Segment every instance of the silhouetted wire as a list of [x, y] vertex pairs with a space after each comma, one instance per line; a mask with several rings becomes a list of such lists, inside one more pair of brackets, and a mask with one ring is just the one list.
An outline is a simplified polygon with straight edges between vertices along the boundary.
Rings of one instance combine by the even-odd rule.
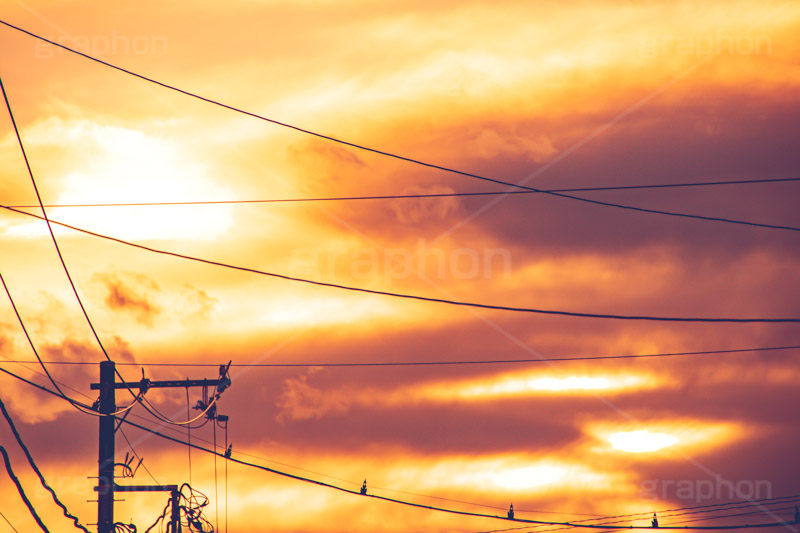
[[765, 224], [683, 213], [678, 213], [626, 205], [590, 199], [572, 195], [540, 189], [475, 174], [435, 164], [350, 142], [332, 136], [326, 135], [273, 119], [226, 104], [151, 78], [89, 55], [38, 35], [4, 21], [0, 20], [6, 26], [90, 60], [140, 79], [220, 107], [232, 111], [322, 139], [360, 150], [373, 153], [418, 165], [484, 181], [490, 182], [567, 199], [599, 205], [646, 213], [657, 214], [703, 220], [733, 223], [773, 229], [782, 229], [800, 232], [800, 228], [785, 226]]
[[[724, 518], [759, 515], [764, 514], [768, 514], [772, 516], [778, 516], [780, 515], [779, 511], [784, 511], [793, 510], [795, 506], [791, 506], [771, 509], [766, 509], [755, 511], [751, 511], [740, 513], [734, 513], [696, 518], [688, 520], [681, 520], [680, 523], [693, 523]], [[664, 525], [671, 525], [679, 522], [668, 522], [670, 523]], [[790, 513], [782, 513], [785, 514], [792, 516]]]
[[[43, 219], [46, 223], [54, 246], [64, 271], [81, 310], [104, 356], [109, 362], [113, 362], [102, 342], [89, 316], [70, 273], [53, 231], [51, 222], [47, 215], [44, 203], [39, 192], [33, 172], [28, 159], [21, 136], [14, 117], [10, 102], [1, 78], [0, 79], [0, 87], [16, 137], [22, 155], [42, 212], [42, 217], [36, 217]], [[134, 393], [118, 370], [114, 365], [114, 371], [124, 385], [126, 390], [133, 396], [134, 400], [124, 411], [139, 403], [152, 415], [168, 424], [183, 425], [190, 424], [199, 418], [203, 413], [196, 418], [185, 422], [179, 422], [172, 420], [161, 413], [157, 409], [144, 395], [145, 388], [140, 388], [139, 393]], [[215, 402], [216, 398], [206, 410], [210, 409]]]
[[169, 512], [171, 505], [171, 501], [168, 501], [161, 514], [152, 525], [147, 528], [143, 533], [148, 533], [152, 530], [161, 522], [165, 520], [168, 512]]
[[[364, 496], [393, 503], [419, 508], [466, 516], [489, 518], [515, 522], [539, 524], [571, 526], [576, 528], [612, 530], [621, 526], [608, 526], [593, 524], [582, 524], [578, 522], [566, 522], [535, 520], [519, 518], [510, 519], [503, 516], [492, 515], [426, 505], [367, 493], [363, 494], [359, 491], [337, 486], [320, 481], [276, 470], [265, 466], [247, 462], [233, 457], [226, 457], [219, 452], [196, 445], [191, 445], [196, 449], [222, 457], [229, 461], [300, 481], [317, 485], [360, 496]], [[693, 529], [702, 530], [747, 529], [758, 527], [783, 527], [790, 522], [775, 522], [775, 523], [717, 526], [665, 526], [656, 528], [645, 526], [637, 526], [637, 529], [680, 529], [689, 530]], [[189, 445], [185, 441], [163, 434], [157, 431], [126, 420], [125, 423], [170, 441], [184, 445]]]
[[[717, 355], [754, 352], [800, 349], [800, 345], [733, 349], [703, 351], [639, 354], [602, 356], [581, 356], [553, 358], [549, 357], [522, 359], [490, 360], [425, 361], [395, 362], [321, 362], [299, 363], [233, 363], [230, 367], [256, 368], [293, 367], [372, 367], [417, 366], [492, 364], [509, 364], [568, 361], [609, 360], [641, 358], [654, 358], [680, 356], [711, 355]], [[160, 367], [208, 367], [219, 366], [215, 363], [209, 363], [125, 362], [118, 365], [143, 367], [147, 366]], [[81, 365], [92, 365], [97, 363], [70, 361], [45, 361], [46, 364]], [[7, 362], [32, 364], [36, 361], [14, 360], [6, 358]]]
[[[706, 509], [695, 510], [693, 509], [679, 510], [683, 512], [666, 513], [658, 518], [672, 518], [680, 516], [683, 517], [698, 514], [712, 513], [749, 508], [756, 506], [764, 507], [771, 505], [781, 505], [792, 502], [800, 501], [800, 495], [792, 495], [789, 496], [761, 499], [744, 502], [729, 502], [726, 504], [717, 504], [717, 507], [713, 509]], [[770, 512], [770, 509], [762, 509], [757, 513], [765, 513]], [[738, 516], [735, 514], [728, 514], [723, 517]], [[784, 509], [774, 509], [778, 511]], [[710, 517], [715, 519], [715, 516]]]
[[36, 464], [28, 448], [24, 442], [15, 425], [1, 398], [0, 399], [0, 409], [12, 432], [18, 444], [24, 453], [31, 467], [37, 475], [42, 485], [51, 495], [54, 501], [62, 510], [64, 516], [73, 521], [75, 527], [87, 533], [90, 533], [80, 522], [78, 518], [69, 512], [67, 508], [58, 497], [55, 492], [46, 481], [42, 473]]
[[[19, 130], [17, 126], [9, 99], [1, 77], [0, 78], [0, 87], [20, 150], [24, 160], [34, 190], [40, 207], [42, 212], [42, 218], [46, 222], [50, 236], [64, 271], [81, 310], [103, 354], [109, 362], [113, 362], [106, 350], [90, 318], [81, 298], [67, 266], [55, 236], [36, 182]], [[135, 393], [126, 384], [126, 388], [134, 399], [129, 407], [131, 407], [144, 398], [142, 405], [146, 408], [147, 401], [143, 396], [141, 389], [139, 394]], [[124, 383], [125, 381], [115, 366], [114, 371]]]
[[0, 517], [2, 517], [5, 522], [9, 525], [14, 532], [19, 533], [19, 532], [15, 527], [2, 512], [0, 509]]
[[[158, 249], [90, 231], [53, 220], [52, 223], [89, 235], [159, 254], [197, 262], [219, 267], [262, 275], [278, 279], [355, 292], [419, 301], [484, 309], [571, 317], [645, 321], [719, 323], [800, 323], [800, 318], [773, 318], [679, 317], [637, 315], [623, 315], [528, 308], [459, 301], [363, 288], [296, 277], [239, 266]], [[1, 204], [1, 208], [36, 218], [42, 218], [37, 215], [18, 210]]]
[[44, 524], [30, 501], [26, 495], [19, 480], [14, 473], [11, 465], [9, 456], [6, 450], [3, 446], [0, 446], [0, 454], [2, 454], [7, 472], [9, 476], [15, 485], [20, 496], [31, 514], [41, 529], [46, 533], [50, 533], [46, 526]]
[[[322, 477], [350, 484], [354, 486], [360, 486], [361, 482], [346, 479], [319, 472], [258, 455], [237, 450], [237, 455], [248, 457]], [[450, 498], [446, 498], [425, 494], [375, 486], [374, 488], [379, 490], [416, 496], [494, 509], [503, 509], [505, 508]], [[556, 512], [550, 511], [518, 509], [522, 512], [532, 512], [548, 514], [569, 515], [577, 515], [596, 516], [585, 513]], [[212, 441], [191, 435], [191, 429], [197, 429], [187, 426], [187, 438], [189, 445], [193, 439], [214, 446]], [[187, 446], [189, 458], [189, 469], [190, 486], [192, 477], [191, 460], [191, 454], [192, 446]], [[86, 394], [65, 384], [58, 382], [62, 386], [88, 398]], [[177, 428], [168, 425], [161, 428], [177, 433], [181, 433]], [[132, 416], [144, 422], [149, 422], [149, 420], [132, 412]], [[22, 367], [39, 375], [47, 376], [42, 372], [26, 367]], [[21, 364], [27, 364], [23, 362], [10, 360], [0, 352], [0, 356], [7, 358], [7, 362]], [[130, 442], [120, 427], [123, 436], [130, 446]], [[153, 477], [147, 469], [144, 463], [142, 465], [148, 473]], [[187, 413], [188, 411], [188, 392], [187, 388]], [[79, 364], [98, 364], [80, 362]], [[131, 447], [132, 451], [136, 454], [135, 450]], [[225, 467], [227, 472], [227, 461]], [[155, 483], [159, 484], [154, 478]]]
[[[279, 475], [285, 477], [359, 496], [364, 496], [380, 500], [412, 507], [438, 511], [457, 515], [496, 519], [507, 521], [533, 524], [569, 526], [579, 528], [611, 530], [618, 530], [621, 526], [607, 526], [591, 524], [582, 524], [578, 521], [566, 522], [534, 520], [519, 518], [509, 519], [502, 516], [492, 515], [424, 505], [420, 504], [373, 494], [362, 494], [358, 491], [348, 489], [320, 481], [280, 471], [261, 465], [244, 461], [233, 457], [225, 457], [222, 453], [194, 444], [190, 445], [195, 449], [214, 454], [229, 461]], [[719, 530], [783, 527], [792, 522], [776, 522], [772, 523], [718, 526], [668, 526], [657, 528], [653, 528], [646, 526], [637, 526], [636, 529], [648, 529]], [[190, 446], [187, 442], [125, 419], [124, 423], [169, 441], [186, 446]], [[55, 396], [64, 397], [60, 393], [21, 377], [1, 367], [0, 371], [43, 391]]]
[[[699, 513], [709, 513], [754, 506], [780, 505], [793, 501], [800, 500], [800, 494], [751, 500], [747, 502], [724, 502], [720, 503], [661, 510], [656, 511], [660, 519]], [[620, 523], [622, 521], [616, 519], [624, 518], [628, 520], [638, 520], [650, 517], [653, 511], [638, 513], [633, 513], [599, 517], [572, 521], [573, 523], [582, 522], [594, 522], [603, 525], [615, 525], [619, 527], [628, 528]], [[498, 533], [525, 530], [531, 533], [545, 533], [574, 528], [571, 526], [551, 528], [544, 526], [524, 526], [520, 527], [484, 531], [480, 533]], [[734, 515], [711, 516], [711, 518], [725, 518]], [[735, 504], [746, 504], [733, 507], [728, 506]]]
[[[157, 206], [208, 205], [280, 203], [290, 203], [340, 201], [380, 200], [389, 199], [416, 199], [450, 197], [459, 197], [540, 194], [544, 192], [587, 192], [629, 190], [675, 188], [751, 184], [756, 184], [800, 181], [800, 178], [776, 178], [768, 179], [675, 183], [665, 184], [613, 186], [533, 190], [467, 192], [381, 195], [307, 198], [235, 200], [197, 201], [110, 203], [52, 204], [44, 204], [48, 208], [120, 207]], [[11, 207], [22, 209], [39, 207], [37, 205], [11, 205]]]
[[[40, 356], [29, 334], [8, 287], [1, 272], [0, 275], [0, 280], [25, 336], [37, 360], [48, 378], [54, 386], [73, 407], [82, 412], [94, 416], [106, 416], [93, 410], [91, 406], [75, 400], [64, 393], [50, 373]], [[124, 413], [133, 407], [136, 403], [136, 400], [124, 408], [117, 410], [114, 414]]]
[[120, 427], [119, 430], [128, 446], [135, 457], [140, 460], [141, 465], [156, 485], [161, 485], [158, 481], [147, 467], [142, 458], [137, 452], [125, 433], [123, 428]]

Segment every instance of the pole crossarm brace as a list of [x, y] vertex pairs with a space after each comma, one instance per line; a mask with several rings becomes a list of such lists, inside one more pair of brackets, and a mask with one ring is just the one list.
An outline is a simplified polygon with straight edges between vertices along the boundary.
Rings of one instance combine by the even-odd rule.
[[[151, 388], [173, 388], [177, 387], [186, 388], [184, 387], [216, 386], [220, 383], [220, 379], [207, 379], [191, 380], [188, 379], [184, 380], [147, 381], [144, 387]], [[143, 385], [142, 382], [126, 382], [124, 383], [116, 383], [113, 385], [114, 389], [127, 389], [125, 388], [138, 389]], [[102, 387], [100, 383], [93, 383], [89, 386], [91, 390], [98, 390]]]

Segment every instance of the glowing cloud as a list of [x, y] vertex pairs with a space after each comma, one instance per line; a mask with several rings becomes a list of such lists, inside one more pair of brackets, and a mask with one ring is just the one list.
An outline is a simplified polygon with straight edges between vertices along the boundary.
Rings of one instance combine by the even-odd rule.
[[638, 430], [636, 431], [615, 433], [609, 437], [609, 441], [614, 449], [634, 453], [642, 453], [656, 451], [673, 445], [677, 443], [678, 439], [671, 435], [663, 433], [656, 433], [645, 430]]

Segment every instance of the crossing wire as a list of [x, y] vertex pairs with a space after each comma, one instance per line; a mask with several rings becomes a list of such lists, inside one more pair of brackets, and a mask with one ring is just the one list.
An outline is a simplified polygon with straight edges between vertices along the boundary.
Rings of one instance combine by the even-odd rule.
[[[284, 280], [337, 289], [368, 294], [393, 297], [402, 299], [492, 310], [572, 317], [640, 321], [695, 323], [800, 323], [800, 318], [791, 317], [769, 318], [695, 317], [687, 317], [640, 315], [625, 315], [545, 309], [486, 304], [475, 302], [470, 302], [377, 290], [290, 276], [196, 257], [169, 251], [162, 250], [84, 229], [61, 222], [50, 221], [54, 224], [89, 235], [154, 253], [192, 261], [210, 265]], [[41, 219], [43, 217], [0, 204], [2, 208], [28, 216]]]
[[16, 476], [11, 465], [10, 459], [6, 449], [2, 446], [0, 446], [0, 454], [2, 454], [7, 473], [15, 485], [18, 493], [38, 525], [46, 533], [50, 533], [25, 493], [23, 488], [19, 480]]
[[[119, 417], [115, 417], [124, 423], [169, 441], [196, 449], [223, 458], [228, 461], [296, 480], [336, 490], [358, 496], [368, 497], [379, 500], [417, 508], [432, 510], [451, 514], [508, 521], [518, 523], [545, 525], [554, 525], [588, 529], [613, 530], [620, 529], [618, 525], [585, 524], [578, 521], [567, 522], [524, 519], [517, 517], [512, 519], [502, 516], [456, 510], [442, 507], [430, 506], [398, 499], [372, 494], [363, 494], [359, 491], [349, 489], [310, 478], [299, 476], [235, 458], [226, 456], [222, 453], [194, 444], [189, 445], [187, 442], [152, 429]], [[657, 528], [637, 525], [636, 529], [691, 530], [722, 530], [785, 527], [795, 522], [785, 521], [768, 523], [718, 526], [662, 526]], [[63, 395], [0, 367], [0, 371], [47, 393], [63, 399]]]
[[[289, 203], [343, 201], [414, 199], [452, 197], [460, 197], [534, 194], [548, 192], [583, 192], [677, 188], [707, 186], [754, 184], [800, 181], [800, 178], [775, 178], [773, 179], [761, 179], [660, 184], [593, 187], [538, 190], [534, 191], [526, 190], [438, 193], [331, 197], [241, 200], [227, 200], [151, 202], [117, 203], [45, 204], [46, 208], [124, 207], [161, 206], [209, 205]], [[21, 209], [39, 207], [36, 205], [23, 205], [8, 206]]]
[[80, 522], [78, 517], [69, 512], [64, 503], [60, 500], [52, 487], [47, 482], [42, 473], [36, 464], [27, 446], [24, 442], [15, 425], [1, 398], [0, 399], [0, 409], [14, 436], [18, 444], [24, 453], [31, 467], [37, 475], [41, 484], [51, 495], [53, 500], [61, 509], [65, 517], [73, 521], [75, 527], [85, 533], [91, 533]]
[[[715, 355], [742, 353], [763, 352], [800, 349], [800, 345], [699, 351], [597, 356], [549, 357], [518, 359], [492, 360], [421, 361], [363, 362], [315, 362], [293, 363], [232, 363], [230, 367], [255, 368], [316, 367], [336, 368], [341, 367], [381, 367], [414, 366], [465, 365], [538, 363], [545, 362], [608, 360], [669, 357], [680, 356]], [[214, 367], [219, 365], [215, 363], [136, 362], [121, 362], [116, 364], [122, 366], [151, 367]], [[61, 365], [93, 365], [97, 363], [81, 361], [45, 361], [46, 364]], [[6, 358], [7, 362], [22, 364], [35, 364], [35, 361], [25, 360], [15, 360]]]
[[[229, 461], [300, 481], [325, 487], [358, 496], [364, 496], [387, 502], [452, 514], [534, 524], [549, 525], [557, 525], [588, 529], [615, 530], [621, 527], [617, 525], [608, 525], [588, 524], [577, 522], [567, 522], [536, 520], [519, 518], [511, 518], [483, 513], [479, 513], [434, 506], [430, 506], [398, 499], [356, 491], [317, 480], [280, 471], [265, 466], [243, 461], [233, 457], [227, 457], [215, 450], [211, 450], [197, 445], [191, 445], [196, 449], [222, 457]], [[792, 522], [773, 522], [769, 523], [717, 526], [661, 526], [657, 527], [637, 526], [636, 529], [692, 530], [722, 530], [782, 527], [792, 524]], [[152, 434], [179, 444], [188, 445], [185, 441], [165, 435], [157, 431], [126, 420], [125, 423]]]
[[374, 148], [330, 136], [274, 119], [230, 105], [154, 79], [84, 53], [4, 21], [0, 20], [3, 25], [100, 64], [145, 81], [216, 106], [328, 141], [371, 153], [446, 172], [528, 191], [547, 194], [556, 197], [607, 207], [611, 207], [645, 213], [656, 214], [700, 220], [722, 222], [773, 229], [800, 231], [798, 227], [767, 224], [684, 213], [671, 212], [596, 200], [532, 187], [471, 173]]

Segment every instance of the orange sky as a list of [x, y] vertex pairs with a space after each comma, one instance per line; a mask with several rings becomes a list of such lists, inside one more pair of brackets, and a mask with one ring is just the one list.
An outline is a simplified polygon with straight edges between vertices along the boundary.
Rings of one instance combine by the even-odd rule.
[[[570, 188], [798, 177], [800, 121], [800, 7], [792, 2], [509, 2], [505, 3], [353, 1], [113, 2], [49, 1], [6, 2], [1, 19], [39, 35], [168, 84], [301, 128], [469, 173], [540, 188]], [[220, 400], [220, 412], [229, 415], [234, 457], [356, 490], [366, 476], [372, 494], [502, 516], [512, 500], [521, 518], [565, 520], [796, 494], [798, 371], [795, 350], [733, 354], [557, 363], [336, 368], [233, 368], [233, 385]], [[523, 195], [268, 204], [49, 208], [51, 219], [163, 250], [315, 281], [459, 301], [605, 314], [718, 317], [800, 317], [797, 232], [638, 213], [541, 195]], [[167, 257], [59, 228], [54, 231], [89, 315], [111, 356], [120, 362], [277, 363], [464, 361], [637, 354], [798, 345], [797, 324], [698, 324], [624, 321], [514, 313], [419, 302], [308, 285]], [[0, 70], [42, 198], [48, 204], [173, 202], [497, 191], [507, 187], [383, 157], [239, 114], [142, 81], [0, 25]], [[367, 499], [229, 464], [227, 517], [229, 531], [472, 532], [514, 527], [507, 522], [449, 515]], [[0, 267], [39, 352], [47, 359], [97, 363], [102, 357], [68, 284], [43, 222], [4, 210], [0, 218]], [[47, 478], [84, 524], [97, 521], [90, 476], [96, 475], [97, 423], [62, 402], [4, 375], [1, 394]], [[797, 182], [575, 193], [595, 200], [785, 226], [800, 226]], [[32, 205], [37, 201], [6, 112], [0, 130], [0, 195], [3, 205]], [[126, 433], [158, 482], [181, 484], [191, 476], [186, 449], [129, 427]], [[8, 302], [0, 304], [0, 365], [45, 385], [35, 366], [1, 362], [34, 358]], [[0, 422], [0, 436], [27, 491], [53, 532], [72, 529], [26, 467], [8, 428]], [[211, 456], [194, 452], [191, 484], [211, 498], [206, 516], [225, 530], [224, 470], [220, 460], [216, 492]], [[164, 507], [164, 496], [130, 494], [116, 505], [116, 518], [146, 529]], [[50, 367], [81, 401], [94, 401], [97, 365]], [[0, 510], [20, 532], [36, 528], [5, 474], [0, 475]], [[181, 419], [187, 414], [184, 390], [148, 392], [158, 408]], [[216, 377], [213, 367], [146, 368], [151, 379]], [[738, 494], [697, 492], [713, 479], [738, 483]], [[772, 514], [724, 519], [725, 523], [774, 521], [789, 516], [781, 509]], [[142, 376], [138, 366], [120, 369], [132, 381]], [[138, 423], [158, 425], [137, 406]], [[142, 469], [131, 483], [154, 482]], [[212, 441], [208, 425], [192, 437]], [[117, 438], [120, 460], [129, 447]]]

